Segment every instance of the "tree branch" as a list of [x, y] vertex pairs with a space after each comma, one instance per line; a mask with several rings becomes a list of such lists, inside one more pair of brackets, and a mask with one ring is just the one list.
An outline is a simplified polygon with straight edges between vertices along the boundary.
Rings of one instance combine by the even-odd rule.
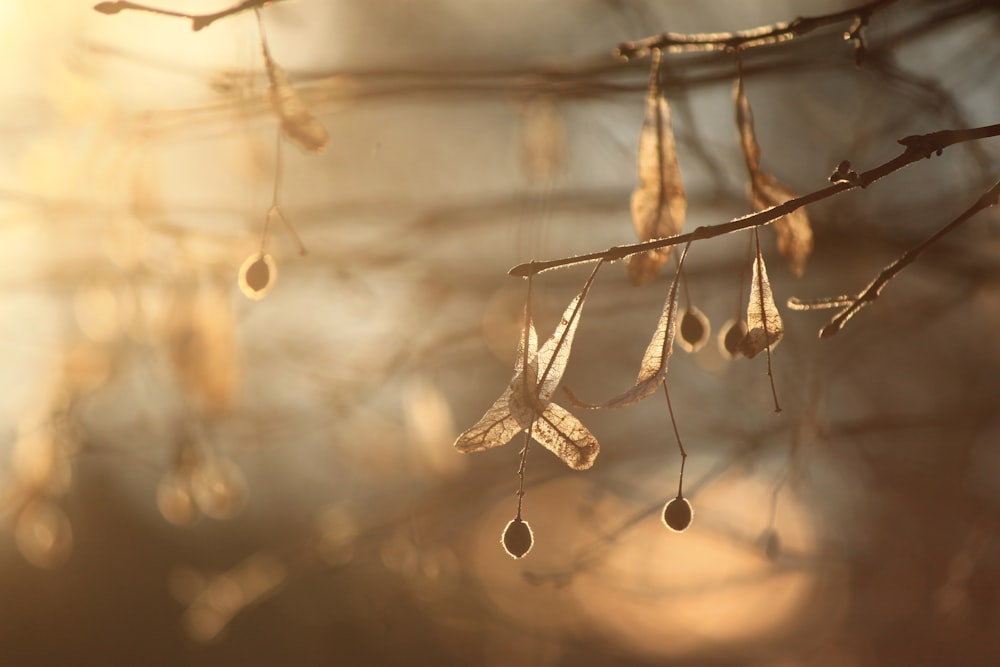
[[94, 10], [106, 14], [116, 14], [124, 10], [142, 11], [161, 15], [185, 18], [192, 20], [192, 31], [198, 31], [207, 27], [218, 20], [239, 13], [260, 8], [283, 0], [246, 0], [227, 9], [207, 14], [196, 15], [148, 6], [123, 0], [101, 2], [94, 6]]
[[681, 34], [668, 32], [638, 40], [623, 43], [617, 47], [616, 54], [627, 60], [646, 56], [654, 49], [673, 53], [730, 50], [741, 50], [786, 41], [803, 35], [821, 27], [854, 19], [854, 22], [844, 38], [854, 40], [859, 50], [865, 47], [863, 32], [871, 15], [898, 0], [875, 0], [854, 8], [815, 17], [798, 17], [791, 21], [728, 33]]
[[913, 262], [932, 245], [956, 229], [982, 210], [997, 205], [1000, 200], [1000, 179], [971, 206], [922, 242], [908, 250], [890, 265], [883, 269], [867, 287], [845, 304], [843, 308], [819, 333], [821, 338], [827, 338], [839, 332], [847, 322], [865, 306], [875, 301], [888, 282]]
[[944, 130], [922, 135], [910, 135], [897, 141], [905, 148], [900, 155], [872, 169], [848, 179], [838, 181], [829, 186], [752, 214], [746, 215], [718, 225], [699, 227], [688, 233], [634, 244], [614, 246], [605, 250], [566, 258], [522, 263], [510, 269], [507, 274], [518, 277], [528, 277], [544, 271], [594, 261], [616, 261], [638, 253], [677, 245], [697, 240], [712, 238], [754, 227], [766, 225], [802, 207], [857, 188], [864, 188], [878, 180], [913, 163], [936, 154], [953, 145], [1000, 135], [1000, 123], [991, 125], [961, 130]]

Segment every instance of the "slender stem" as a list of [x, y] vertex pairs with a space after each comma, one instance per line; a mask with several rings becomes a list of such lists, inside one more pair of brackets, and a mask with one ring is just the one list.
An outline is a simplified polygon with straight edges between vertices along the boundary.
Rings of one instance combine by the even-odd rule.
[[844, 35], [846, 39], [861, 40], [859, 30], [864, 27], [873, 13], [897, 1], [895, 0], [875, 0], [854, 8], [828, 14], [810, 17], [798, 17], [789, 22], [782, 22], [750, 29], [724, 33], [684, 34], [668, 32], [638, 40], [622, 43], [616, 50], [617, 55], [627, 60], [646, 56], [654, 50], [662, 50], [672, 53], [741, 50], [790, 40], [804, 35], [818, 28], [854, 19], [855, 23], [850, 32]]
[[[308, 255], [308, 251], [301, 237], [295, 228], [287, 219], [282, 212], [279, 199], [283, 174], [282, 130], [280, 126], [276, 130], [275, 151], [275, 171], [273, 181], [271, 203], [267, 213], [264, 230], [261, 241], [261, 254], [265, 254], [269, 238], [272, 218], [277, 217], [282, 223], [293, 238], [298, 247], [300, 256]], [[263, 30], [263, 26], [260, 22], [260, 15], [257, 11], [257, 16], [260, 29], [261, 40], [265, 54], [267, 51], [266, 42]]]
[[772, 489], [767, 527], [769, 530], [773, 530], [776, 520], [779, 498], [781, 491], [785, 484], [787, 477], [787, 469], [783, 469], [776, 480]]
[[[282, 172], [281, 151], [281, 130], [279, 128], [276, 134], [275, 151], [275, 171], [272, 190], [272, 200], [266, 216], [265, 225], [261, 241], [261, 254], [265, 254], [270, 234], [272, 216], [277, 215], [284, 221], [284, 217], [280, 215], [279, 200], [280, 184]], [[263, 40], [263, 32], [261, 35]], [[285, 223], [288, 226], [287, 220]]]
[[532, 326], [532, 293], [533, 281], [530, 275], [528, 279], [525, 309], [525, 317], [524, 326], [522, 334], [522, 389], [523, 395], [527, 396], [529, 392], [529, 366], [528, 368], [529, 354], [528, 347], [529, 336]]
[[520, 452], [520, 459], [518, 471], [519, 485], [517, 495], [518, 498], [517, 503], [516, 520], [520, 521], [522, 517], [522, 502], [525, 494], [524, 489], [524, 483], [526, 464], [526, 457], [531, 440], [531, 434], [533, 427], [533, 422], [525, 432], [524, 444]]
[[876, 300], [887, 283], [908, 266], [936, 242], [959, 227], [982, 210], [997, 205], [1000, 198], [1000, 179], [974, 202], [975, 203], [923, 241], [908, 250], [891, 264], [882, 270], [864, 290], [851, 299], [850, 303], [827, 324], [820, 332], [820, 337], [825, 338], [836, 334], [862, 308]]
[[678, 491], [677, 497], [683, 497], [682, 488], [683, 490], [683, 478], [687, 455], [682, 443], [680, 436], [668, 390], [665, 378], [662, 384], [667, 404], [669, 414], [675, 437], [681, 456], [681, 464], [679, 476]]
[[714, 238], [742, 230], [766, 225], [803, 207], [856, 188], [864, 188], [880, 179], [913, 163], [941, 152], [950, 146], [1000, 135], [1000, 123], [976, 128], [953, 130], [944, 130], [922, 135], [911, 135], [897, 141], [905, 147], [900, 155], [868, 171], [859, 174], [856, 180], [839, 182], [752, 214], [748, 214], [719, 225], [697, 227], [694, 231], [669, 237], [628, 245], [614, 246], [607, 249], [571, 257], [542, 261], [533, 261], [515, 266], [508, 271], [509, 276], [525, 277], [549, 270], [595, 261], [617, 261], [638, 253], [674, 246], [693, 241]]

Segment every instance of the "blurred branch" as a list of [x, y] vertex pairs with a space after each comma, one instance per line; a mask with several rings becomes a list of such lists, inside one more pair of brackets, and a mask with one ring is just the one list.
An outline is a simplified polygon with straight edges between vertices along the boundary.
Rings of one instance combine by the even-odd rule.
[[517, 265], [509, 270], [509, 276], [528, 277], [544, 271], [594, 261], [616, 261], [638, 253], [720, 236], [750, 228], [768, 224], [803, 207], [855, 188], [864, 188], [878, 180], [913, 163], [936, 154], [953, 145], [1000, 135], [1000, 123], [991, 125], [961, 130], [944, 130], [922, 135], [910, 135], [897, 141], [905, 147], [902, 154], [870, 170], [856, 175], [848, 179], [838, 180], [829, 186], [756, 213], [746, 215], [719, 225], [698, 227], [693, 232], [635, 244], [616, 246], [601, 251], [565, 258], [543, 261], [534, 261]]
[[798, 17], [788, 23], [782, 22], [767, 26], [727, 33], [682, 34], [669, 32], [621, 44], [616, 50], [616, 54], [625, 59], [644, 57], [654, 50], [663, 50], [668, 52], [723, 51], [741, 50], [786, 41], [801, 36], [821, 27], [854, 19], [854, 22], [844, 38], [854, 40], [859, 49], [865, 49], [863, 31], [873, 13], [897, 1], [893, 0], [875, 0], [868, 3], [848, 10], [812, 17]]
[[251, 10], [255, 10], [283, 0], [245, 0], [239, 4], [218, 12], [196, 15], [143, 5], [123, 0], [101, 2], [94, 6], [94, 10], [106, 14], [116, 14], [124, 10], [142, 11], [162, 15], [185, 18], [192, 20], [192, 31], [198, 31], [207, 27], [216, 21], [229, 16]]

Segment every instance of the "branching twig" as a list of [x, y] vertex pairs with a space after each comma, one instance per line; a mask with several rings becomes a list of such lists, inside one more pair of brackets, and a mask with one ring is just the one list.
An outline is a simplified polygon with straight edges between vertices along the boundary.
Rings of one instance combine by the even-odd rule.
[[803, 35], [821, 27], [854, 19], [854, 22], [844, 38], [854, 40], [859, 50], [865, 49], [863, 32], [872, 14], [897, 0], [875, 0], [857, 7], [825, 15], [810, 17], [798, 17], [788, 23], [782, 22], [756, 28], [727, 33], [682, 34], [669, 32], [621, 44], [615, 53], [626, 60], [645, 56], [655, 49], [673, 53], [733, 50], [741, 50], [786, 41]]
[[168, 16], [190, 19], [192, 23], [192, 30], [197, 31], [207, 27], [216, 21], [229, 16], [251, 10], [255, 10], [282, 0], [246, 0], [227, 9], [207, 14], [196, 15], [134, 3], [126, 0], [118, 0], [114, 1], [102, 2], [94, 6], [94, 10], [106, 14], [116, 14], [124, 10], [130, 10], [141, 11]]
[[856, 178], [837, 182], [829, 186], [764, 210], [737, 218], [728, 222], [712, 226], [702, 226], [689, 233], [628, 245], [614, 246], [605, 250], [564, 258], [542, 261], [534, 261], [517, 265], [509, 270], [509, 276], [525, 277], [549, 270], [598, 260], [617, 261], [638, 253], [720, 236], [746, 229], [766, 225], [802, 207], [856, 188], [864, 188], [878, 180], [913, 163], [936, 154], [953, 145], [1000, 135], [1000, 123], [991, 125], [961, 130], [944, 130], [922, 135], [911, 135], [897, 141], [905, 148], [900, 155], [870, 170], [858, 174]]
[[860, 309], [876, 300], [887, 283], [920, 256], [927, 249], [946, 235], [953, 231], [979, 212], [1000, 203], [1000, 179], [980, 197], [974, 204], [922, 242], [907, 251], [891, 264], [882, 270], [870, 284], [856, 296], [851, 297], [850, 301], [820, 332], [820, 337], [825, 338], [836, 334]]

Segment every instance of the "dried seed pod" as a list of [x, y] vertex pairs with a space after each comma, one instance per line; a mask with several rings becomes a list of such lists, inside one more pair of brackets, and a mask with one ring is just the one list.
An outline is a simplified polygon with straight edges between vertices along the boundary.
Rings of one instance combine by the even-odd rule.
[[248, 501], [248, 492], [246, 479], [239, 465], [227, 458], [216, 457], [203, 462], [191, 473], [191, 494], [199, 510], [209, 517], [218, 520], [231, 519], [240, 513]]
[[175, 470], [166, 473], [159, 483], [157, 490], [157, 505], [162, 516], [172, 524], [180, 526], [191, 524], [198, 516], [199, 510], [192, 494], [190, 474], [186, 471]]
[[690, 306], [682, 313], [680, 324], [680, 347], [690, 353], [696, 352], [702, 348], [708, 340], [711, 329], [710, 323], [706, 315], [696, 307]]
[[747, 333], [747, 324], [742, 320], [734, 320], [729, 321], [721, 330], [718, 338], [720, 351], [726, 358], [732, 359], [741, 356], [740, 346]]
[[269, 254], [261, 253], [256, 253], [249, 256], [242, 264], [239, 273], [239, 286], [244, 295], [251, 299], [258, 300], [262, 298], [270, 291], [276, 279], [277, 271], [275, 262]]
[[690, 524], [692, 520], [694, 512], [688, 500], [682, 496], [679, 495], [672, 499], [665, 505], [662, 518], [665, 525], [673, 531], [678, 532], [683, 532]]
[[71, 553], [73, 544], [73, 533], [67, 517], [60, 507], [49, 499], [30, 500], [19, 512], [16, 519], [14, 533], [16, 545], [24, 558], [34, 566], [44, 569], [53, 569], [62, 565], [67, 561]]
[[518, 517], [508, 523], [503, 533], [502, 539], [502, 543], [507, 553], [513, 558], [518, 559], [526, 555], [530, 550], [533, 544], [533, 536], [529, 524]]

